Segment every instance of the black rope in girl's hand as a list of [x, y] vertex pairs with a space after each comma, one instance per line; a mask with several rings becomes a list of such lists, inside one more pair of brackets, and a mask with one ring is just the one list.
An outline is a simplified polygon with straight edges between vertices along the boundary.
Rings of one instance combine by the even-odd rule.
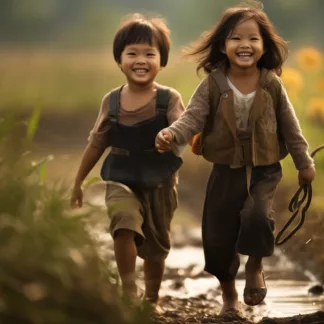
[[[288, 221], [276, 236], [275, 243], [278, 246], [283, 244], [289, 240], [303, 225], [306, 217], [306, 213], [311, 203], [312, 199], [312, 184], [305, 184], [300, 186], [292, 198], [290, 202], [288, 207], [289, 211], [293, 213], [293, 214]], [[297, 216], [299, 212], [301, 208], [301, 217], [299, 222], [297, 226], [288, 234], [282, 240], [281, 238], [284, 233]], [[318, 147], [311, 153], [311, 157], [314, 157], [318, 151], [324, 149], [324, 145]], [[300, 195], [303, 191], [303, 195], [300, 200]], [[306, 202], [304, 206], [302, 205]]]

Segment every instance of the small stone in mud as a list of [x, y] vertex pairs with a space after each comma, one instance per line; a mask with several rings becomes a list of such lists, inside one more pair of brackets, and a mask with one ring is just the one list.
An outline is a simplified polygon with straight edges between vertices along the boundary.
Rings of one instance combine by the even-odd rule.
[[323, 294], [324, 290], [324, 286], [319, 284], [318, 284], [316, 285], [315, 285], [308, 289], [308, 293], [310, 293], [314, 295], [319, 295]]

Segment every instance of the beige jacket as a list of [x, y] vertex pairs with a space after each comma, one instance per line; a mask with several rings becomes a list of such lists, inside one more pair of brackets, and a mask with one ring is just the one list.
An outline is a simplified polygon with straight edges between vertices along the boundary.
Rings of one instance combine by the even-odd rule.
[[201, 82], [192, 97], [186, 111], [169, 129], [174, 134], [176, 143], [180, 145], [187, 143], [196, 134], [204, 130], [205, 135], [203, 141], [202, 154], [208, 160], [214, 163], [233, 165], [269, 165], [277, 162], [285, 156], [288, 151], [291, 155], [298, 170], [306, 168], [314, 163], [308, 152], [308, 144], [303, 135], [297, 118], [280, 78], [271, 71], [262, 69], [259, 83], [249, 118], [249, 126], [247, 140], [242, 137], [236, 126], [236, 118], [233, 107], [233, 92], [228, 85], [224, 72], [220, 69], [213, 72]]

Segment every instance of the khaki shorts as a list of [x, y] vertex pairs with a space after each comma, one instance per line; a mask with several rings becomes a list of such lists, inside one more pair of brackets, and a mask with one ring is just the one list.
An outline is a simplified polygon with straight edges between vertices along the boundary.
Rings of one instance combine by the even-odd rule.
[[108, 182], [106, 189], [106, 202], [108, 215], [110, 219], [110, 231], [113, 238], [119, 229], [125, 229], [133, 231], [136, 233], [135, 241], [137, 246], [138, 256], [144, 259], [148, 259], [154, 261], [159, 261], [166, 258], [170, 249], [170, 224], [175, 210], [178, 204], [178, 200], [176, 187], [171, 185], [167, 185], [160, 188], [130, 188], [120, 183], [114, 182]]

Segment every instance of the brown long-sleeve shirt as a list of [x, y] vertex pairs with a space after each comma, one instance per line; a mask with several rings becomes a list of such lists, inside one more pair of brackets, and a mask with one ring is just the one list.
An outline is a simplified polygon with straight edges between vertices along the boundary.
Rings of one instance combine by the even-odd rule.
[[[88, 140], [90, 144], [96, 147], [105, 148], [111, 146], [109, 135], [109, 130], [111, 126], [109, 118], [109, 100], [110, 91], [103, 98], [98, 116], [93, 128], [90, 133]], [[149, 119], [155, 116], [156, 112], [156, 95], [144, 105], [133, 110], [127, 110], [120, 106], [118, 116], [118, 120], [121, 124], [130, 125]], [[169, 105], [167, 111], [167, 118], [170, 125], [179, 118], [184, 111], [184, 105], [180, 93], [173, 88], [162, 86], [165, 88], [169, 89], [170, 93]]]

